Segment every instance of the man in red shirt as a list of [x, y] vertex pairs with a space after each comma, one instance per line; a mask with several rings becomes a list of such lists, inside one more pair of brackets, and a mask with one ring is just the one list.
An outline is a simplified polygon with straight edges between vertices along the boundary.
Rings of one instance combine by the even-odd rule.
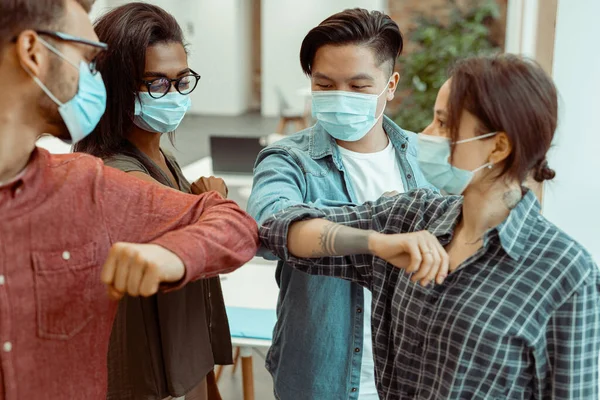
[[159, 185], [145, 182], [104, 166], [100, 160], [82, 154], [52, 155], [34, 146], [40, 133], [49, 133], [73, 143], [89, 134], [104, 111], [106, 95], [102, 79], [94, 70], [94, 60], [106, 45], [98, 42], [88, 16], [89, 5], [82, 0], [0, 0], [0, 118], [0, 399], [104, 399], [106, 387], [106, 356], [111, 326], [118, 302], [108, 298], [117, 299], [124, 295], [151, 295], [160, 290], [174, 290], [193, 280], [234, 270], [254, 256], [257, 246], [257, 229], [254, 221], [236, 205], [213, 192], [199, 196], [187, 195]]

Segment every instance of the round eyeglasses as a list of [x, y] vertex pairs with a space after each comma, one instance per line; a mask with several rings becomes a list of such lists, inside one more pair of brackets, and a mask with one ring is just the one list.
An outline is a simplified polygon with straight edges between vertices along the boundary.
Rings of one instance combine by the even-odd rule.
[[187, 75], [175, 79], [171, 79], [164, 77], [159, 78], [148, 81], [144, 80], [142, 81], [147, 88], [149, 94], [152, 98], [159, 99], [166, 95], [171, 89], [173, 85], [178, 92], [183, 95], [189, 95], [196, 87], [201, 76], [191, 70]]

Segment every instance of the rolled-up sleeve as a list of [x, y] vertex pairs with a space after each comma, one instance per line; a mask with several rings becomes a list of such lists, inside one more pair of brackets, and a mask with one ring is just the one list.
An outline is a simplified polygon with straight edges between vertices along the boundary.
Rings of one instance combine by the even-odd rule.
[[[389, 212], [395, 200], [391, 198], [383, 198], [376, 203], [366, 203], [361, 206], [318, 209], [305, 206], [294, 206], [281, 213], [275, 215], [265, 221], [260, 228], [260, 239], [263, 245], [294, 268], [310, 274], [337, 277], [355, 282], [370, 289], [372, 278], [372, 270], [373, 256], [369, 254], [360, 254], [345, 256], [334, 256], [318, 258], [298, 258], [289, 253], [288, 246], [288, 234], [290, 226], [294, 223], [305, 220], [321, 218], [349, 227], [365, 230], [382, 231], [385, 219], [385, 213]], [[374, 206], [378, 210], [374, 212]]]
[[236, 204], [232, 201], [224, 199], [215, 192], [199, 195], [190, 195], [156, 184], [140, 180], [110, 167], [102, 166], [104, 170], [99, 176], [96, 188], [97, 197], [102, 204], [103, 218], [112, 242], [150, 243], [159, 245], [173, 252], [183, 261], [186, 268], [185, 276], [176, 286], [181, 286], [190, 281], [233, 271], [243, 265], [255, 255], [258, 244], [258, 232], [256, 222]]

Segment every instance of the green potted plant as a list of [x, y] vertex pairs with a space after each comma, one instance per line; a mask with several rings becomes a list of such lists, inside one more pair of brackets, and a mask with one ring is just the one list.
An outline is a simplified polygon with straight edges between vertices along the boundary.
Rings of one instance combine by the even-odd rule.
[[410, 35], [411, 40], [417, 44], [417, 49], [410, 54], [400, 57], [399, 62], [401, 79], [400, 87], [406, 89], [401, 95], [402, 101], [398, 111], [394, 118], [400, 126], [413, 131], [419, 132], [429, 124], [432, 118], [432, 110], [439, 89], [447, 79], [448, 70], [456, 60], [469, 56], [501, 52], [490, 36], [489, 22], [500, 17], [500, 8], [495, 0], [477, 0], [464, 10], [452, 0], [449, 22], [443, 23], [432, 18], [418, 17], [418, 26]]

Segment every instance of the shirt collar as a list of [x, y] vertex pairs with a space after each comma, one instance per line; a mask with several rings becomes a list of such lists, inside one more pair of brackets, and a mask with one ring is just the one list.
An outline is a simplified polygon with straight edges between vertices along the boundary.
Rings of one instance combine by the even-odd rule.
[[0, 189], [4, 189], [20, 183], [20, 182], [24, 176], [28, 168], [29, 163], [28, 163], [25, 168], [14, 177], [7, 181], [1, 182], [0, 183]]
[[35, 169], [35, 166], [31, 166], [40, 158], [38, 154], [38, 150], [37, 146], [31, 154], [29, 159], [25, 167], [15, 176], [7, 181], [0, 182], [0, 190], [5, 189], [22, 185], [24, 180], [31, 174], [29, 172], [33, 169]]
[[47, 196], [50, 184], [47, 181], [48, 170], [50, 154], [45, 150], [37, 148], [31, 154], [29, 162], [24, 170], [16, 177], [0, 186], [0, 215], [5, 219], [21, 215], [32, 207], [43, 201]]
[[535, 195], [531, 190], [527, 191], [521, 200], [517, 205], [510, 213], [507, 219], [495, 228], [502, 246], [505, 251], [512, 259], [517, 260], [523, 255], [525, 244], [535, 224], [535, 220], [540, 216], [541, 207]]
[[440, 240], [440, 242], [445, 246], [451, 241], [453, 234], [462, 214], [463, 198], [462, 196], [448, 196], [455, 198], [453, 202], [450, 198], [447, 199], [451, 204], [448, 210], [430, 224], [428, 231]]
[[[339, 154], [336, 143], [332, 136], [328, 134], [324, 128], [317, 122], [311, 129], [309, 148], [309, 153], [312, 159], [320, 159], [331, 155], [339, 168], [341, 168], [341, 160], [339, 160]], [[404, 149], [409, 148], [410, 153], [416, 153], [416, 149], [409, 146], [409, 137], [401, 128], [390, 119], [384, 115], [383, 124], [384, 129], [393, 145], [397, 149]]]
[[[535, 220], [540, 215], [541, 207], [535, 195], [531, 190], [527, 190], [524, 196], [514, 209], [510, 212], [508, 217], [501, 224], [485, 233], [483, 241], [485, 247], [492, 238], [492, 234], [497, 234], [500, 244], [505, 252], [515, 261], [519, 260], [523, 254], [526, 242], [535, 224]], [[462, 196], [460, 196], [460, 200], [453, 202], [447, 212], [431, 223], [428, 230], [439, 239], [443, 245], [447, 245], [452, 239], [454, 230], [460, 220], [463, 205]]]

